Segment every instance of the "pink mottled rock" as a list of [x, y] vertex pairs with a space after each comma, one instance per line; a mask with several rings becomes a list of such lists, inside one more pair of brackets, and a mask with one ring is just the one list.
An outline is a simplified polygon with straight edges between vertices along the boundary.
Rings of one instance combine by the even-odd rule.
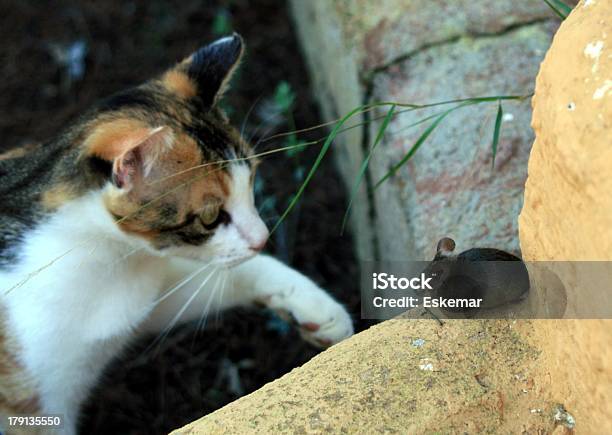
[[[426, 259], [432, 256], [437, 241], [445, 235], [455, 239], [460, 250], [476, 246], [489, 246], [518, 252], [517, 216], [520, 210], [530, 148], [534, 137], [529, 125], [531, 112], [529, 98], [521, 102], [503, 102], [504, 115], [495, 164], [492, 169], [492, 138], [497, 109], [496, 103], [461, 108], [446, 117], [413, 157], [390, 179], [379, 187], [374, 194], [379, 250], [381, 258], [392, 260], [408, 258]], [[460, 39], [454, 42], [424, 50], [400, 63], [393, 69], [375, 77], [371, 101], [434, 102], [477, 96], [500, 95], [529, 95], [533, 90], [533, 83], [540, 61], [550, 41], [553, 26], [541, 23], [522, 27], [499, 36]], [[444, 111], [454, 105], [400, 114], [390, 125], [384, 140], [371, 163], [372, 179], [378, 180], [405, 155], [432, 121], [411, 128], [410, 125], [428, 116]], [[371, 126], [370, 137], [375, 137], [379, 126], [379, 121]], [[398, 234], [396, 223], [400, 220], [406, 223], [404, 230]]]
[[[500, 2], [465, 0], [340, 0], [332, 2], [293, 0], [292, 8], [313, 81], [313, 88], [327, 119], [339, 118], [361, 104], [378, 101], [394, 101], [408, 103], [428, 103], [467, 97], [531, 93], [537, 70], [559, 21], [543, 1]], [[427, 124], [411, 129], [406, 127], [422, 117], [439, 112], [441, 108], [402, 114], [394, 119], [371, 164], [368, 182], [363, 184], [353, 205], [351, 222], [357, 245], [357, 255], [363, 259], [379, 258], [393, 260], [430, 258], [440, 236], [452, 236], [458, 243], [458, 250], [485, 245], [518, 252], [517, 216], [520, 210], [528, 157], [533, 135], [529, 124], [531, 109], [527, 99], [520, 103], [504, 103], [505, 114], [495, 168], [491, 171], [491, 143], [497, 105], [467, 107], [447, 117], [408, 164], [393, 178], [373, 192], [373, 184], [410, 149]], [[366, 127], [353, 129], [337, 139], [334, 150], [340, 171], [351, 189], [365, 155], [381, 123], [380, 119]], [[384, 117], [383, 110], [370, 114], [371, 118]], [[364, 121], [364, 116], [355, 116], [353, 123]]]

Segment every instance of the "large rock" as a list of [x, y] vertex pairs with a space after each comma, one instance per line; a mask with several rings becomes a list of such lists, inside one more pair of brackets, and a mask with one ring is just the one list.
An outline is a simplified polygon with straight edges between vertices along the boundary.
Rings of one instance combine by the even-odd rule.
[[[548, 46], [557, 21], [543, 1], [499, 2], [464, 0], [307, 1], [295, 0], [291, 4], [313, 80], [313, 85], [326, 117], [332, 119], [343, 115], [361, 104], [376, 101], [425, 103], [475, 96], [510, 94], [528, 95], [532, 90], [538, 65]], [[363, 259], [424, 259], [430, 257], [440, 236], [452, 236], [463, 250], [476, 245], [490, 245], [515, 251], [519, 249], [516, 221], [522, 199], [522, 188], [526, 175], [526, 163], [533, 137], [529, 128], [530, 110], [528, 101], [518, 104], [505, 104], [506, 115], [495, 170], [491, 170], [491, 141], [496, 107], [494, 103], [484, 107], [466, 108], [449, 116], [410, 162], [393, 178], [374, 191], [373, 184], [407, 152], [427, 125], [406, 129], [412, 123], [441, 109], [401, 114], [392, 121], [355, 203], [352, 222], [357, 242], [358, 256]], [[381, 124], [380, 118], [367, 126], [351, 130], [337, 142], [336, 157], [348, 186], [352, 186], [362, 161]], [[355, 123], [385, 115], [383, 110], [355, 117]]]
[[303, 366], [247, 396], [175, 432], [181, 434], [247, 433], [364, 433], [522, 433], [551, 433], [557, 423], [552, 416], [561, 408], [546, 398], [547, 379], [538, 373], [538, 350], [530, 344], [533, 332], [529, 325], [500, 321], [448, 321], [443, 327], [433, 320], [415, 321], [402, 319], [389, 321], [371, 328], [319, 355]]
[[[529, 174], [525, 191], [525, 204], [519, 218], [521, 249], [527, 260], [552, 260], [558, 264], [556, 272], [565, 284], [571, 311], [566, 316], [575, 318], [594, 317], [598, 309], [606, 311], [609, 319], [610, 295], [604, 290], [610, 288], [609, 267], [607, 280], [602, 280], [604, 285], [596, 285], [585, 260], [611, 261], [612, 257], [612, 181], [610, 166], [612, 159], [612, 36], [612, 2], [603, 0], [587, 0], [582, 3], [562, 25], [542, 65], [537, 78], [533, 122], [536, 138], [529, 162]], [[612, 320], [559, 320], [537, 323], [536, 332], [542, 351], [542, 361], [552, 380], [551, 393], [554, 400], [561, 400], [576, 413], [582, 433], [610, 433], [612, 426]]]

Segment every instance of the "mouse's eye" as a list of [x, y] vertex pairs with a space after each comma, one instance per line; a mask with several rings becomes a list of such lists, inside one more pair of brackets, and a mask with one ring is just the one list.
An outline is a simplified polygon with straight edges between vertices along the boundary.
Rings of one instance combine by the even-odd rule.
[[437, 280], [444, 278], [446, 270], [445, 269], [443, 266], [436, 266], [431, 269], [431, 274], [434, 279]]
[[212, 198], [207, 198], [205, 204], [201, 213], [200, 214], [200, 218], [203, 224], [207, 227], [212, 226], [218, 219], [221, 212], [222, 201], [218, 198], [214, 197], [210, 197]]

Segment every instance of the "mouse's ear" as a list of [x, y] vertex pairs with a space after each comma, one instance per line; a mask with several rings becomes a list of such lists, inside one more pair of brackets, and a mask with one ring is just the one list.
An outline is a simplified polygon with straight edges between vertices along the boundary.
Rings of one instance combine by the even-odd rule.
[[450, 238], [446, 237], [441, 239], [440, 240], [437, 245], [436, 252], [437, 250], [437, 255], [442, 256], [447, 256], [451, 254], [454, 250], [455, 248], [455, 241]]

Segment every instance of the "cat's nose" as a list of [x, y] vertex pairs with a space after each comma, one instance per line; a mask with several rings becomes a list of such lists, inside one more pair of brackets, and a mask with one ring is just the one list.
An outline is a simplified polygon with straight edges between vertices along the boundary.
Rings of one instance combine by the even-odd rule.
[[232, 215], [233, 217], [233, 222], [240, 235], [250, 250], [257, 252], [261, 251], [264, 247], [269, 237], [269, 230], [254, 208], [244, 208], [235, 210]]

